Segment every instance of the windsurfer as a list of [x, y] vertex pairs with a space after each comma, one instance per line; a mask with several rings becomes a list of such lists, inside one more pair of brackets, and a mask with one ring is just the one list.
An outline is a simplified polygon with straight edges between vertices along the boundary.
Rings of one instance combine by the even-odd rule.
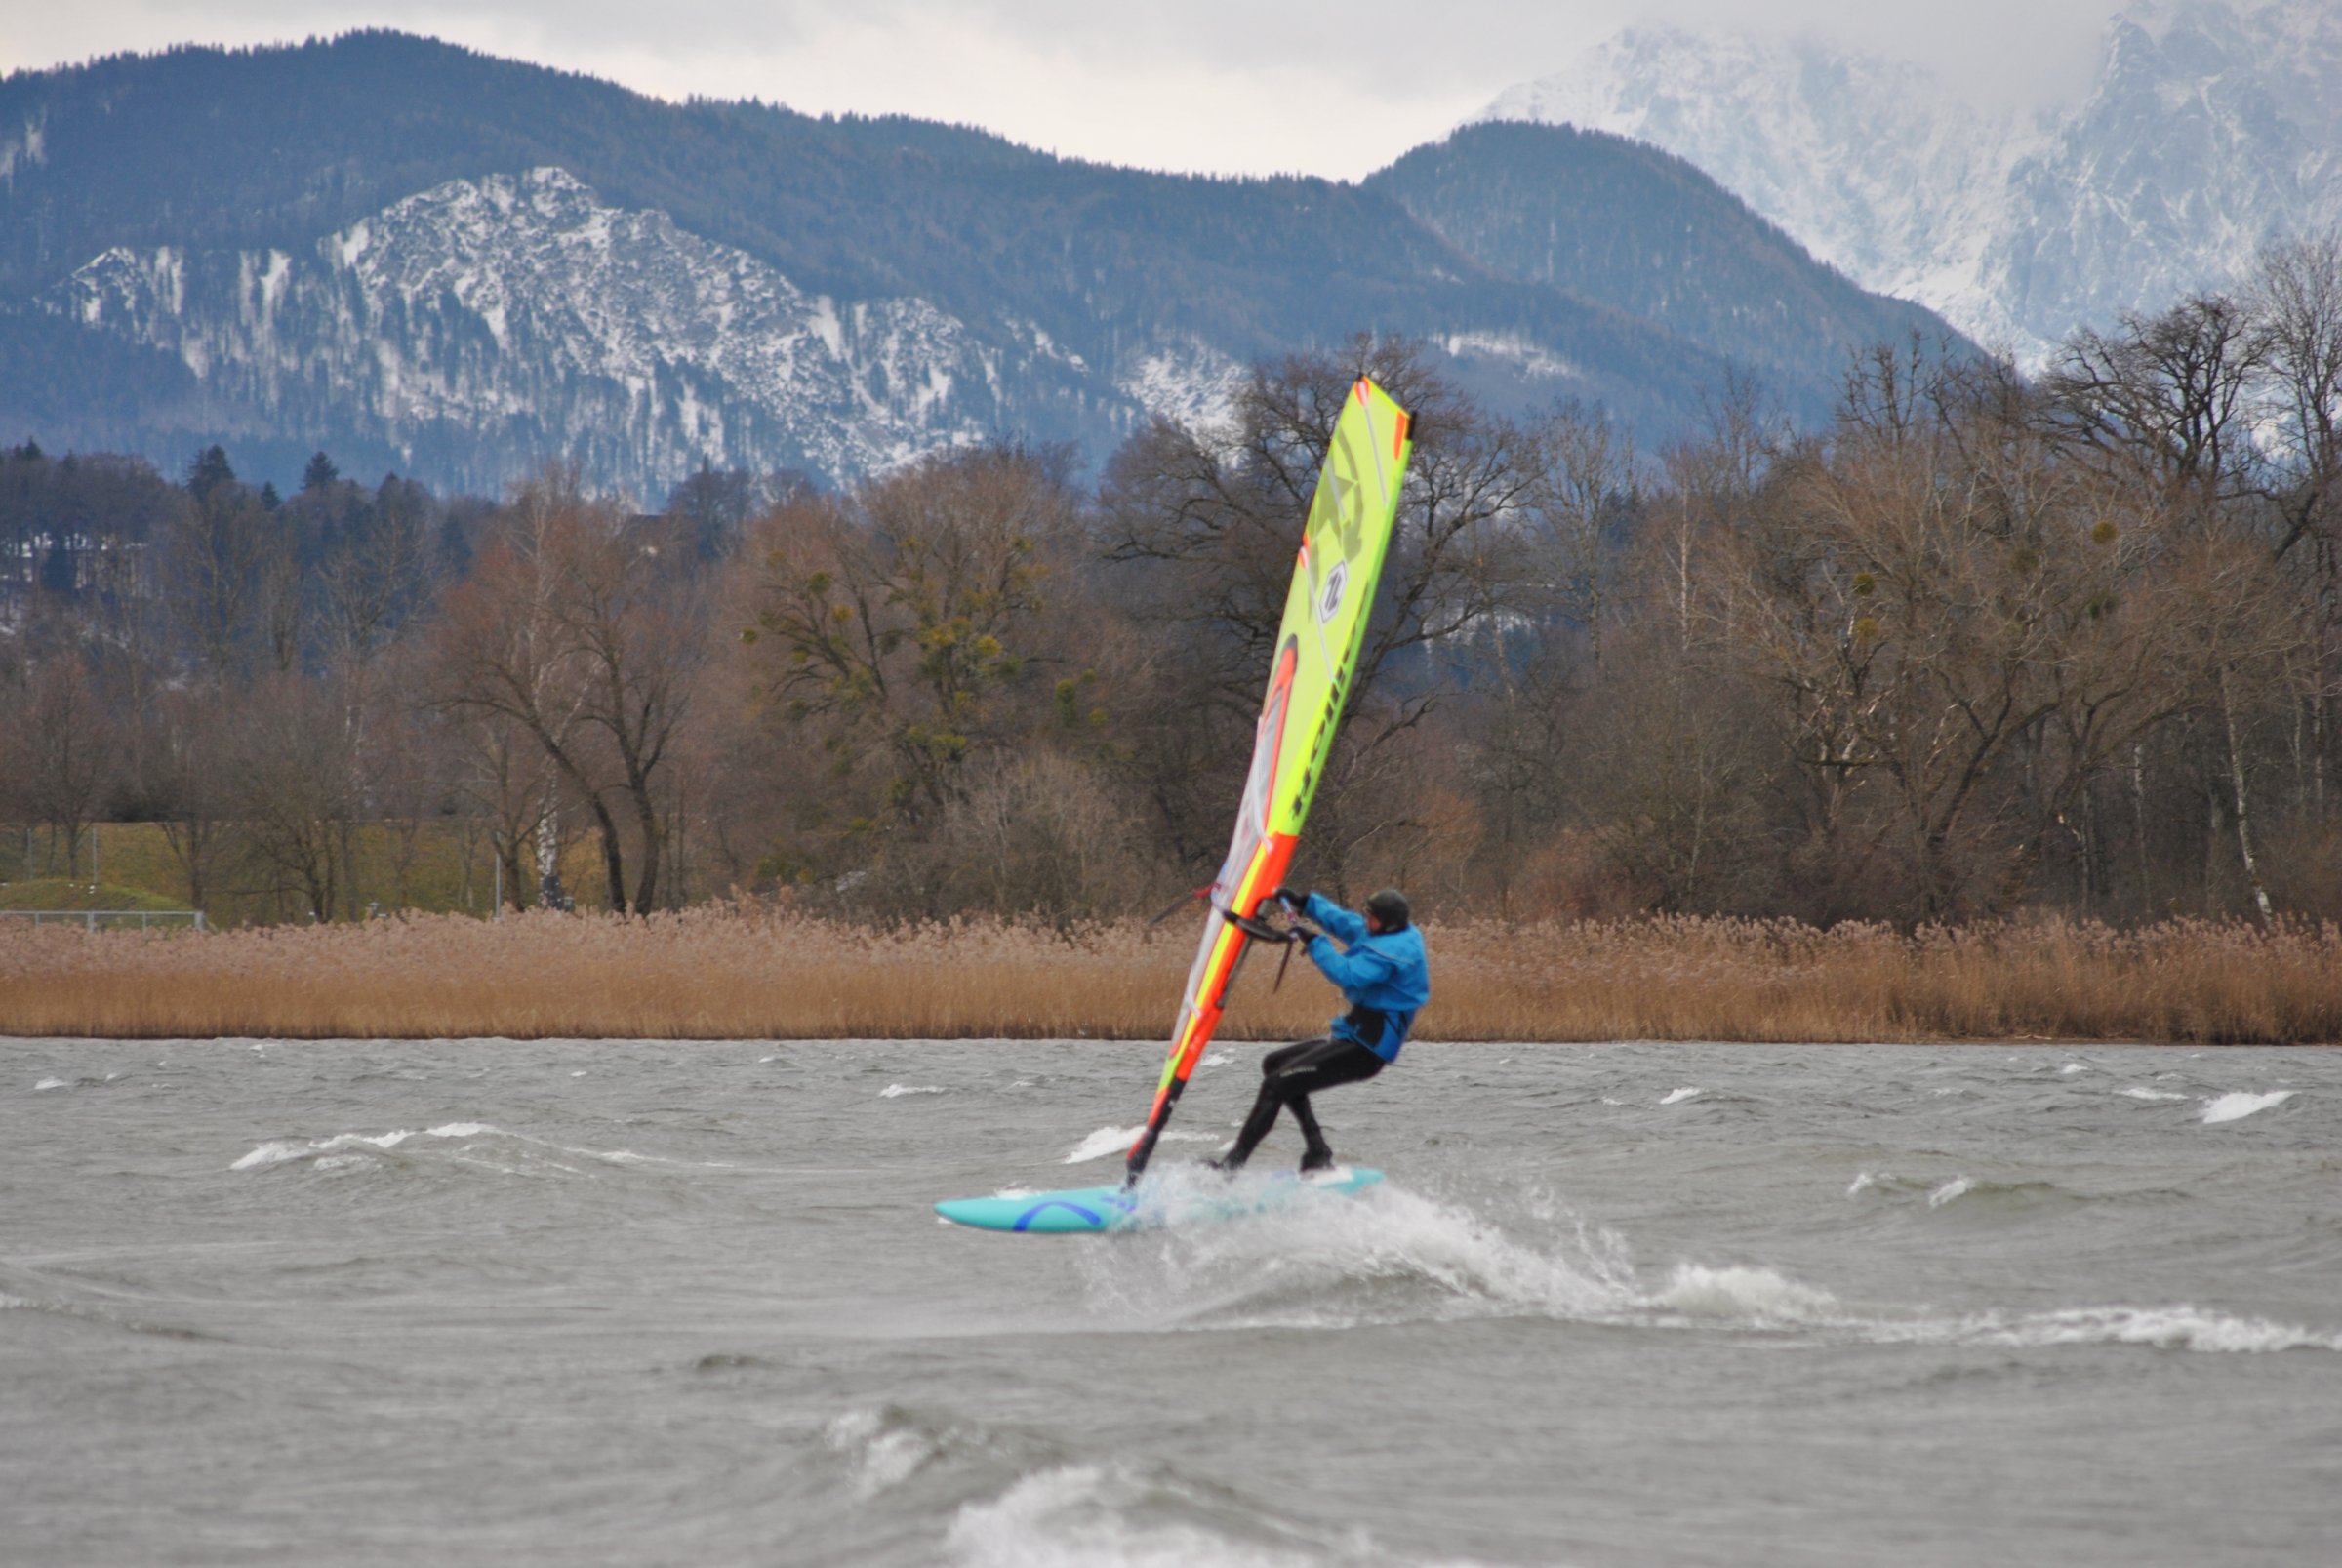
[[1307, 935], [1307, 954], [1353, 1005], [1348, 1013], [1332, 1021], [1329, 1035], [1272, 1050], [1263, 1060], [1261, 1092], [1232, 1147], [1209, 1165], [1230, 1173], [1242, 1167], [1272, 1127], [1280, 1108], [1289, 1108], [1306, 1139], [1302, 1172], [1331, 1168], [1335, 1158], [1311, 1106], [1310, 1096], [1319, 1090], [1372, 1078], [1397, 1057], [1414, 1018], [1430, 996], [1427, 952], [1403, 893], [1389, 888], [1370, 897], [1361, 915], [1319, 896], [1279, 887], [1276, 896], [1285, 908], [1323, 929]]

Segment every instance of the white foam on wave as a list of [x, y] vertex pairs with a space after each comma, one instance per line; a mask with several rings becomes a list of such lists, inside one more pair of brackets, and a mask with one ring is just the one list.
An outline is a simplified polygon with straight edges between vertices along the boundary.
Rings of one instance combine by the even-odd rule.
[[2059, 1067], [2060, 1075], [2076, 1075], [2089, 1070], [2085, 1064], [2079, 1062], [2070, 1062]]
[[2264, 1093], [2233, 1092], [2208, 1101], [2200, 1120], [2205, 1124], [2215, 1124], [2241, 1119], [2277, 1106], [2291, 1098], [2294, 1091], [2281, 1090]]
[[825, 1430], [825, 1439], [833, 1450], [848, 1457], [854, 1467], [854, 1485], [858, 1497], [867, 1501], [906, 1481], [939, 1453], [940, 1445], [933, 1435], [889, 1419], [886, 1413], [875, 1410], [854, 1410], [837, 1417]]
[[[1305, 1194], [1241, 1219], [1134, 1233], [1114, 1248], [1085, 1251], [1079, 1258], [1097, 1302], [1146, 1320], [1206, 1329], [1232, 1326], [1350, 1326], [1367, 1323], [1500, 1315], [1597, 1316], [1628, 1301], [1608, 1257], [1614, 1238], [1577, 1226], [1574, 1243], [1548, 1249], [1511, 1236], [1469, 1212], [1385, 1183], [1356, 1193]], [[1157, 1198], [1174, 1214], [1188, 1201], [1218, 1208], [1231, 1196], [1226, 1182], [1176, 1166], [1154, 1182]], [[1278, 1178], [1264, 1174], [1239, 1179], [1266, 1184]]]
[[1658, 1103], [1662, 1106], [1674, 1105], [1692, 1098], [1703, 1092], [1699, 1087], [1678, 1087], [1662, 1098]]
[[[1105, 1126], [1089, 1134], [1065, 1156], [1062, 1162], [1069, 1165], [1083, 1163], [1110, 1155], [1125, 1152], [1146, 1130], [1142, 1124], [1130, 1127]], [[1217, 1135], [1187, 1131], [1166, 1130], [1161, 1137], [1162, 1142], [1216, 1143], [1223, 1141]]]
[[1143, 1521], [1133, 1515], [1160, 1513], [1159, 1500], [1119, 1466], [1068, 1465], [1026, 1475], [995, 1500], [963, 1505], [944, 1539], [950, 1560], [967, 1568], [1301, 1568], [1319, 1559], [1311, 1554], [1241, 1542], [1192, 1523]]
[[2209, 1353], [2263, 1353], [2305, 1348], [2342, 1351], [2342, 1335], [2200, 1309], [2185, 1305], [2166, 1307], [2095, 1307], [2045, 1311], [2005, 1319], [1990, 1313], [1946, 1324], [1943, 1335], [1946, 1342], [2034, 1347], [2095, 1345], [2130, 1345]]
[[1975, 1188], [1975, 1182], [1963, 1174], [1955, 1177], [1930, 1192], [1927, 1199], [1928, 1207], [1932, 1209], [1943, 1207]]
[[2119, 1092], [2125, 1097], [2148, 1102], [2173, 1102], [2187, 1100], [2187, 1095], [2173, 1092], [2134, 1086], [2125, 1088]]
[[43, 1092], [70, 1087], [68, 1081], [55, 1077], [48, 1077], [39, 1081], [34, 1087], [34, 1093]]
[[1851, 1198], [1877, 1186], [1878, 1178], [1874, 1173], [1866, 1170], [1859, 1173], [1850, 1183], [1845, 1191], [1845, 1196]]
[[[348, 1133], [312, 1141], [289, 1140], [264, 1143], [234, 1162], [229, 1169], [237, 1171], [263, 1168], [295, 1160], [355, 1153], [362, 1150], [387, 1151], [416, 1137], [455, 1140], [466, 1140], [488, 1135], [502, 1135], [501, 1130], [487, 1123], [452, 1122], [418, 1133], [408, 1128], [378, 1135]], [[346, 1161], [330, 1165], [320, 1159], [318, 1169], [343, 1168]]]
[[1837, 1298], [1825, 1290], [1802, 1284], [1768, 1267], [1738, 1266], [1716, 1268], [1682, 1263], [1675, 1267], [1666, 1285], [1645, 1299], [1648, 1306], [1696, 1317], [1741, 1321], [1762, 1326], [1837, 1321], [1843, 1314]]
[[891, 1083], [888, 1087], [880, 1092], [880, 1097], [891, 1099], [913, 1095], [943, 1094], [947, 1091], [940, 1086], [918, 1086]]

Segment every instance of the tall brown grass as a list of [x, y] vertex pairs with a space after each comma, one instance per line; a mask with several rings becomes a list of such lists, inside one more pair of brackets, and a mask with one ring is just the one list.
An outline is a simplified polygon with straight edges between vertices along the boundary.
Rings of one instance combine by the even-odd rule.
[[[1164, 1037], [1192, 950], [1193, 930], [1110, 924], [1065, 933], [1016, 923], [968, 921], [881, 932], [757, 910], [707, 909], [642, 920], [535, 914], [495, 923], [432, 914], [355, 925], [179, 934], [93, 933], [0, 920], [0, 1032], [20, 1035], [361, 1037]], [[2132, 932], [2050, 920], [1906, 934], [1858, 924], [1822, 931], [1784, 921], [1665, 919], [1516, 926], [1460, 922], [1428, 929], [1436, 996], [1417, 1026], [1418, 1037], [1453, 1040], [1892, 1041], [2039, 1038], [2231, 1043], [2342, 1041], [2342, 926], [2286, 923], [2268, 935], [2241, 925], [2182, 920]], [[1337, 997], [1299, 957], [1281, 991], [1270, 990], [1277, 953], [1259, 950], [1238, 982], [1224, 1036], [1289, 1039], [1319, 1030]]]

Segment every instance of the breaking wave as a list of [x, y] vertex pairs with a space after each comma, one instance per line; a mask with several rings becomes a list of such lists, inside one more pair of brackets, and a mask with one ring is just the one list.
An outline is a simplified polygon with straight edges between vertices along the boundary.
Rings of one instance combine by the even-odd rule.
[[2215, 1124], [2241, 1119], [2282, 1104], [2293, 1096], [2294, 1090], [2281, 1090], [2264, 1093], [2237, 1092], [2222, 1095], [2207, 1102], [2200, 1120], [2206, 1124]]
[[1244, 1540], [1238, 1530], [1262, 1521], [1232, 1518], [1231, 1502], [1165, 1478], [1148, 1478], [1126, 1465], [1065, 1464], [1022, 1477], [995, 1499], [963, 1505], [953, 1518], [944, 1541], [951, 1561], [965, 1568], [1306, 1568], [1327, 1560], [1327, 1553], [1295, 1543]]
[[[1926, 1307], [1847, 1303], [1828, 1289], [1760, 1264], [1675, 1263], [1653, 1277], [1635, 1268], [1626, 1240], [1549, 1202], [1532, 1202], [1533, 1226], [1500, 1226], [1460, 1206], [1386, 1184], [1353, 1196], [1328, 1194], [1252, 1219], [1133, 1235], [1085, 1255], [1092, 1303], [1106, 1310], [1154, 1317], [1193, 1333], [1269, 1326], [1337, 1327], [1507, 1316], [1539, 1316], [1593, 1325], [1713, 1332], [1798, 1332], [1876, 1344], [1986, 1345], [2038, 1348], [2086, 1345], [2134, 1346], [2196, 1352], [2342, 1351], [2342, 1334], [2188, 1306], [2102, 1306], [2026, 1312], [1942, 1312]], [[1979, 1189], [2019, 1190], [1958, 1177], [1928, 1189], [1932, 1207]]]

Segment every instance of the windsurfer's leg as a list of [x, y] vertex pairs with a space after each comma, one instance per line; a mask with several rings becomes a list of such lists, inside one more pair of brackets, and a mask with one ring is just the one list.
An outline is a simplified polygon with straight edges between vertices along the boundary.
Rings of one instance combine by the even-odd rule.
[[1330, 1167], [1334, 1162], [1333, 1151], [1315, 1118], [1310, 1098], [1316, 1091], [1374, 1077], [1385, 1064], [1368, 1049], [1349, 1041], [1328, 1041], [1326, 1047], [1281, 1076], [1285, 1100], [1303, 1133], [1306, 1146], [1300, 1169], [1306, 1171]]
[[1233, 1170], [1242, 1166], [1272, 1128], [1280, 1106], [1288, 1102], [1288, 1085], [1293, 1071], [1311, 1059], [1312, 1054], [1331, 1042], [1319, 1037], [1268, 1052], [1262, 1062], [1263, 1082], [1255, 1103], [1229, 1153], [1209, 1163], [1223, 1170]]
[[1304, 1171], [1330, 1165], [1333, 1160], [1333, 1151], [1324, 1137], [1314, 1114], [1308, 1094], [1294, 1096], [1289, 1102], [1291, 1111], [1304, 1136], [1306, 1149], [1300, 1166]]

